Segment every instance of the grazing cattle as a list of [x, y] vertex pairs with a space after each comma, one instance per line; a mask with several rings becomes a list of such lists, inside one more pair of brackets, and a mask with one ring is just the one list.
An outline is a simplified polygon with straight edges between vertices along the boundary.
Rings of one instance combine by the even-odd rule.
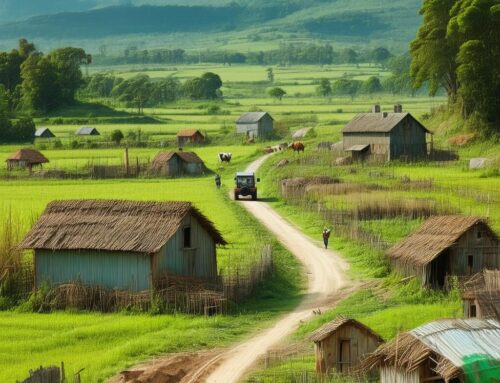
[[266, 147], [263, 149], [263, 153], [265, 154], [269, 154], [274, 152], [274, 150], [275, 152], [274, 147], [268, 147], [270, 146]]
[[220, 152], [222, 153], [218, 153], [218, 156], [219, 162], [225, 162], [230, 163], [232, 156], [232, 154], [227, 152]]
[[305, 149], [305, 145], [301, 142], [294, 142], [289, 145], [290, 150], [291, 149], [293, 149], [294, 152], [299, 152], [300, 154], [301, 150], [303, 153]]

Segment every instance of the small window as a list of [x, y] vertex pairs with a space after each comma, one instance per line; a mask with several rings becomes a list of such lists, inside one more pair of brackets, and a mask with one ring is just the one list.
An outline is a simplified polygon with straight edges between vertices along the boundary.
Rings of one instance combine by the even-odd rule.
[[467, 259], [467, 262], [469, 274], [471, 274], [473, 270], [474, 263], [474, 259], [473, 255], [469, 255]]
[[476, 305], [472, 304], [471, 303], [470, 310], [470, 318], [475, 318], [477, 315], [476, 309]]
[[479, 229], [477, 232], [477, 239], [483, 238], [482, 237], [482, 233]]
[[183, 230], [183, 242], [184, 248], [191, 248], [191, 227], [185, 227]]

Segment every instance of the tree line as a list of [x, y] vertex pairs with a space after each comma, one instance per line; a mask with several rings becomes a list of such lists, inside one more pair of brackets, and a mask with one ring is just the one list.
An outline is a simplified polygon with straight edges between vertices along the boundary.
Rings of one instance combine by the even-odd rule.
[[363, 50], [355, 50], [351, 48], [336, 50], [329, 44], [296, 44], [284, 43], [277, 49], [267, 51], [251, 52], [232, 52], [209, 50], [194, 52], [187, 52], [182, 49], [169, 49], [141, 50], [136, 47], [127, 48], [120, 55], [107, 55], [105, 46], [101, 46], [100, 53], [94, 57], [95, 63], [102, 65], [125, 64], [186, 64], [202, 62], [206, 63], [233, 64], [277, 65], [312, 64], [324, 65], [333, 64], [352, 64], [364, 62], [383, 63], [393, 56], [389, 50], [383, 47]]
[[432, 96], [442, 87], [446, 90], [450, 106], [457, 107], [472, 129], [484, 133], [500, 133], [500, 2], [496, 0], [425, 0], [421, 11], [423, 21], [416, 38], [410, 46], [412, 60], [410, 74], [413, 84], [417, 89], [427, 83]]

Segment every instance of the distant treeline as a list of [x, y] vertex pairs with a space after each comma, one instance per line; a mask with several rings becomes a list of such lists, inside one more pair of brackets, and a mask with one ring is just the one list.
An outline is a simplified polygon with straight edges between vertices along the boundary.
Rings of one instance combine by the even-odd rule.
[[320, 65], [337, 64], [353, 64], [363, 62], [383, 63], [393, 56], [390, 51], [383, 47], [364, 50], [355, 50], [350, 48], [336, 50], [329, 44], [282, 44], [278, 49], [255, 52], [231, 52], [212, 50], [207, 50], [195, 52], [188, 52], [182, 49], [168, 49], [142, 50], [136, 47], [131, 47], [124, 50], [121, 55], [105, 55], [106, 47], [101, 47], [101, 54], [94, 56], [94, 63], [98, 65], [137, 64], [188, 64], [201, 62], [206, 63], [232, 64], [279, 65], [314, 64]]

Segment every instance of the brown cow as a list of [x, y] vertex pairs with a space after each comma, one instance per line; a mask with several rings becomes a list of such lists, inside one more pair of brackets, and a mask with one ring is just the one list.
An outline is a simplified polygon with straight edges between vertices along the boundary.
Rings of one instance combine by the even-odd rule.
[[299, 152], [300, 154], [301, 150], [303, 153], [305, 149], [305, 145], [301, 142], [296, 141], [296, 142], [291, 143], [289, 146], [290, 149], [293, 149], [294, 152]]

